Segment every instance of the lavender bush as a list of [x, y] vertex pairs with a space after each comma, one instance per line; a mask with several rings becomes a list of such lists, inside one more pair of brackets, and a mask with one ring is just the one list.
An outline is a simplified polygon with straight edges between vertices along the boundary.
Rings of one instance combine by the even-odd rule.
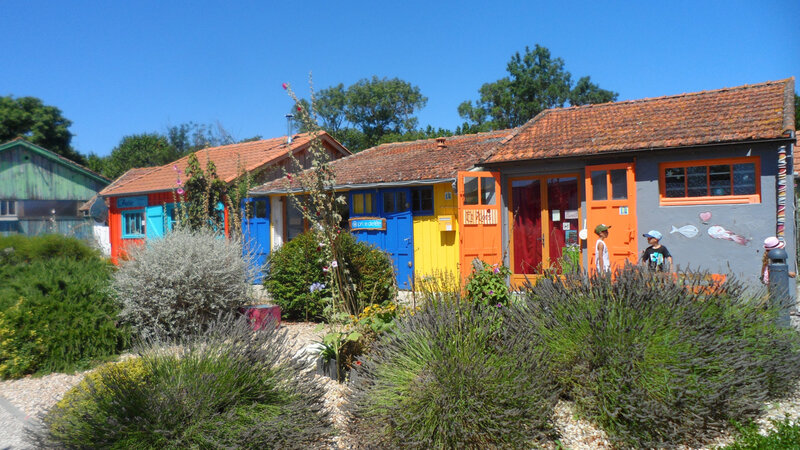
[[114, 279], [113, 286], [123, 306], [121, 318], [132, 325], [134, 332], [141, 338], [151, 338], [157, 336], [171, 337], [195, 334], [220, 315], [234, 312], [246, 302], [249, 286], [253, 278], [252, 267], [248, 260], [251, 256], [243, 255], [241, 242], [236, 237], [224, 238], [209, 230], [197, 230], [177, 229], [158, 240], [149, 240], [147, 244], [130, 250], [130, 259], [123, 262]]

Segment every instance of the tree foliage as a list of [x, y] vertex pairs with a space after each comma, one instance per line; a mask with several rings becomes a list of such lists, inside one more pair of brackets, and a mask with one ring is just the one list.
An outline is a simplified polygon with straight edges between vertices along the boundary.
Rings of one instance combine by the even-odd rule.
[[[413, 114], [427, 104], [427, 97], [423, 96], [419, 88], [406, 81], [395, 78], [391, 79], [374, 76], [370, 79], [365, 78], [346, 88], [341, 83], [319, 91], [314, 98], [313, 112], [318, 125], [337, 139], [352, 151], [356, 152], [387, 141], [388, 136], [392, 141], [415, 139], [424, 131], [417, 130], [418, 120]], [[300, 100], [298, 106], [309, 112], [311, 105], [307, 100]], [[301, 131], [309, 131], [307, 126], [301, 124]]]
[[515, 127], [523, 124], [545, 109], [570, 105], [581, 105], [607, 102], [617, 100], [618, 93], [603, 89], [591, 81], [589, 76], [582, 77], [574, 84], [571, 74], [564, 68], [564, 61], [560, 58], [553, 58], [549, 50], [537, 44], [533, 50], [527, 47], [523, 56], [518, 52], [512, 57], [507, 66], [508, 76], [491, 83], [486, 83], [479, 89], [480, 99], [474, 102], [465, 100], [458, 108], [459, 115], [467, 121], [463, 128], [470, 131], [482, 131]]
[[37, 145], [81, 164], [86, 162], [83, 156], [72, 148], [70, 144], [73, 134], [67, 129], [72, 125], [71, 121], [63, 117], [61, 110], [57, 107], [46, 105], [37, 97], [21, 97], [16, 99], [12, 96], [0, 97], [0, 143], [21, 137]]
[[[118, 177], [131, 168], [159, 166], [180, 158], [179, 154], [163, 135], [156, 133], [143, 133], [124, 137], [118, 146], [113, 149], [110, 155], [103, 160], [101, 165], [102, 173], [112, 179]], [[90, 154], [93, 165], [96, 157]]]
[[106, 157], [100, 157], [94, 154], [90, 154], [87, 161], [88, 166], [93, 170], [97, 171], [112, 179], [118, 177], [131, 168], [160, 166], [167, 164], [203, 148], [225, 145], [236, 143], [236, 139], [218, 122], [212, 125], [200, 124], [189, 122], [178, 125], [167, 127], [165, 134], [155, 132], [136, 134], [123, 137], [118, 146]]

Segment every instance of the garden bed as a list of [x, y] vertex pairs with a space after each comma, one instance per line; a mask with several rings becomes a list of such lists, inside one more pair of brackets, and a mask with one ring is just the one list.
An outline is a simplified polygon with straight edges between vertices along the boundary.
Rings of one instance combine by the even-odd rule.
[[[0, 395], [9, 401], [27, 415], [33, 417], [42, 413], [54, 405], [69, 389], [77, 384], [87, 372], [81, 372], [73, 374], [56, 373], [41, 377], [28, 377], [0, 382]], [[561, 442], [567, 449], [597, 449], [612, 448], [604, 432], [589, 422], [577, 419], [573, 402], [562, 401], [555, 406], [555, 420], [556, 428], [561, 436]], [[319, 376], [320, 381], [326, 390], [324, 400], [338, 429], [345, 430], [345, 417], [343, 410], [348, 387], [331, 379]], [[317, 324], [304, 322], [284, 322], [281, 327], [287, 331], [291, 350], [295, 352], [312, 343], [317, 342], [322, 338], [323, 331], [317, 329]], [[762, 429], [769, 429], [771, 419], [782, 419], [787, 416], [793, 419], [800, 418], [800, 395], [795, 395], [785, 401], [767, 404], [765, 413], [756, 421]], [[358, 440], [343, 432], [335, 441], [339, 448], [354, 448]], [[732, 436], [724, 435], [702, 448], [713, 448], [733, 442]], [[546, 444], [547, 448], [557, 448], [556, 442]]]

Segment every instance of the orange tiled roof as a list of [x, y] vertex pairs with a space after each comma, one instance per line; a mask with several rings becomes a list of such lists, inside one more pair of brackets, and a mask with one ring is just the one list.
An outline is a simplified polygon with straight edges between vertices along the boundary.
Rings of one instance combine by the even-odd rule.
[[[214, 161], [219, 179], [227, 183], [234, 181], [240, 173], [240, 168], [250, 172], [269, 165], [287, 156], [290, 150], [294, 151], [302, 148], [311, 142], [313, 138], [310, 133], [303, 133], [294, 136], [291, 145], [287, 146], [285, 136], [269, 139], [222, 146], [200, 150], [196, 153], [200, 164], [204, 170], [208, 160]], [[148, 169], [144, 172], [139, 172], [125, 180], [119, 179], [101, 191], [100, 195], [105, 197], [141, 193], [169, 191], [176, 188], [178, 176], [175, 170], [176, 165], [185, 179], [189, 155], [166, 165]], [[345, 153], [350, 153], [323, 131], [319, 138], [332, 142]]]
[[613, 152], [675, 147], [788, 137], [788, 132], [794, 129], [794, 78], [784, 80], [717, 90], [638, 100], [545, 110], [520, 128], [484, 162], [488, 163], [571, 156], [580, 156]]
[[[148, 167], [144, 168], [132, 168], [127, 171], [117, 178], [104, 189], [110, 189], [120, 184], [130, 180], [143, 174], [156, 169], [156, 167]], [[89, 211], [94, 203], [96, 202], [100, 194], [96, 194], [79, 208], [79, 211]]]
[[[467, 170], [483, 159], [489, 156], [489, 152], [510, 134], [512, 130], [502, 130], [493, 132], [447, 137], [444, 141], [444, 147], [440, 148], [436, 139], [384, 144], [368, 149], [354, 155], [331, 162], [331, 166], [335, 172], [337, 186], [345, 186], [445, 179], [454, 178], [458, 171]], [[250, 190], [254, 193], [282, 192], [290, 188], [285, 177], [268, 183]]]

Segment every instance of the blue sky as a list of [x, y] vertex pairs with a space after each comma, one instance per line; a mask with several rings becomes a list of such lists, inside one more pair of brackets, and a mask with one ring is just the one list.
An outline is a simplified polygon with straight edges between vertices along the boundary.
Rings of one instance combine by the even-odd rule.
[[461, 101], [477, 99], [481, 84], [502, 78], [511, 55], [539, 43], [564, 60], [574, 79], [589, 74], [601, 87], [619, 92], [621, 100], [669, 95], [800, 76], [800, 38], [796, 1], [548, 2], [425, 1], [359, 2], [110, 1], [71, 1], [0, 0], [0, 15], [3, 19], [0, 49], [7, 63], [0, 72], [0, 95], [34, 96], [60, 109], [72, 122], [73, 146], [82, 153], [108, 154], [124, 135], [154, 131], [185, 122], [220, 123], [237, 138], [282, 136], [287, 128], [284, 117], [292, 105], [280, 83], [290, 82], [300, 95], [308, 95], [308, 72], [312, 72], [316, 90], [340, 83], [347, 85], [369, 76], [398, 77], [418, 86], [430, 101], [418, 114], [420, 124], [453, 129], [462, 122], [456, 110]]

